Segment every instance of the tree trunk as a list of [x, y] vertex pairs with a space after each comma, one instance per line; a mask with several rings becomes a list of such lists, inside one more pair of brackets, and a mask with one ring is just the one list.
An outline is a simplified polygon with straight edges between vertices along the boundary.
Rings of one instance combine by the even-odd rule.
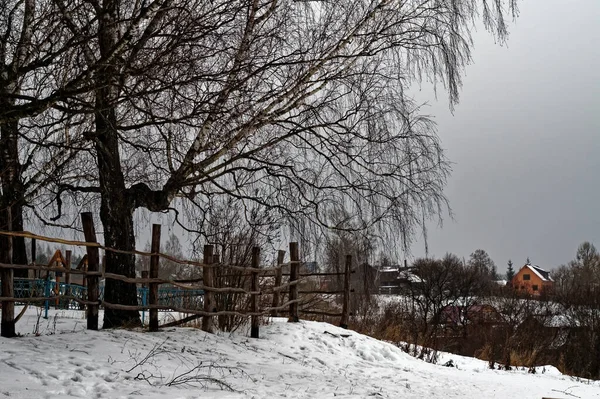
[[[25, 190], [22, 181], [22, 167], [19, 161], [18, 144], [18, 121], [6, 123], [0, 126], [0, 183], [2, 190], [0, 197], [0, 228], [4, 230], [17, 231], [23, 231], [23, 209]], [[14, 237], [12, 245], [12, 262], [16, 264], [27, 264], [27, 257], [24, 237]], [[14, 277], [27, 277], [27, 270], [23, 269], [16, 269], [14, 273]], [[0, 106], [5, 106], [9, 101], [0, 101]], [[11, 220], [7, 220], [10, 214]]]
[[[101, 200], [100, 216], [104, 230], [104, 243], [108, 247], [129, 251], [135, 250], [133, 218], [134, 207], [125, 187], [125, 180], [120, 160], [116, 111], [116, 103], [119, 91], [118, 86], [119, 67], [116, 58], [112, 60], [98, 70], [95, 111], [95, 125], [96, 129], [95, 146], [97, 154]], [[107, 0], [99, 17], [99, 46], [101, 58], [107, 56], [117, 41], [117, 12], [118, 2]], [[104, 300], [110, 303], [125, 305], [137, 305], [137, 290], [135, 284], [107, 279], [105, 283]], [[105, 256], [106, 272], [120, 274], [130, 277], [135, 277], [135, 255], [113, 253], [106, 251]], [[140, 326], [141, 322], [139, 312], [126, 310], [105, 309], [103, 328]]]

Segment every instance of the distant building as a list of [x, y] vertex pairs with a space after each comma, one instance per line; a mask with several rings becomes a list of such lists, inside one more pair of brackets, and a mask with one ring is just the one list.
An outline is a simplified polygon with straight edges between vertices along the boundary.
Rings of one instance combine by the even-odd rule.
[[407, 291], [410, 285], [421, 284], [422, 282], [421, 278], [416, 275], [411, 268], [405, 267], [401, 267], [398, 265], [393, 265], [391, 266], [381, 266], [375, 268], [376, 274], [375, 284], [380, 294], [401, 294]]
[[554, 282], [551, 277], [549, 272], [537, 266], [529, 264], [526, 264], [518, 271], [511, 281], [511, 284], [514, 289], [521, 293], [525, 293], [530, 295], [537, 296], [541, 295], [543, 291], [546, 291], [552, 289]]

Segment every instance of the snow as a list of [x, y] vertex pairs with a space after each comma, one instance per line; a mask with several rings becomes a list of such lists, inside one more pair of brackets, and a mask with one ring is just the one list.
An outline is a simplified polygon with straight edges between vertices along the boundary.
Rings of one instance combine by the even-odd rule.
[[[399, 398], [555, 398], [574, 397], [587, 398], [600, 397], [600, 384], [562, 375], [553, 367], [538, 368], [536, 375], [522, 370], [506, 371], [488, 369], [485, 361], [442, 353], [438, 365], [429, 364], [409, 356], [394, 345], [324, 323], [313, 322], [287, 323], [285, 319], [271, 319], [260, 329], [261, 339], [249, 339], [246, 332], [208, 334], [194, 328], [167, 328], [158, 333], [124, 330], [86, 331], [82, 311], [51, 311], [48, 320], [38, 318], [37, 310], [30, 308], [16, 327], [23, 337], [12, 339], [0, 338], [0, 397], [15, 398], [218, 398]], [[451, 359], [456, 367], [441, 366]]]

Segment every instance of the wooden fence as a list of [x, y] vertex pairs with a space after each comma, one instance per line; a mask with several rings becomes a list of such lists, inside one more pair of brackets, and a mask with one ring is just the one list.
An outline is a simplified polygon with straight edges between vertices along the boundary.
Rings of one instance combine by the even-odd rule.
[[[168, 310], [191, 315], [176, 323], [202, 318], [202, 330], [214, 333], [214, 318], [221, 316], [250, 317], [252, 338], [259, 338], [260, 317], [287, 314], [290, 322], [297, 322], [301, 313], [340, 317], [340, 326], [347, 328], [349, 315], [350, 278], [352, 258], [347, 255], [344, 273], [304, 273], [300, 271], [301, 264], [298, 243], [289, 243], [290, 259], [288, 263], [284, 263], [285, 251], [279, 251], [275, 267], [260, 267], [260, 247], [253, 247], [251, 267], [221, 264], [213, 253], [213, 245], [205, 245], [203, 262], [183, 260], [160, 253], [161, 225], [152, 225], [151, 252], [125, 251], [106, 247], [98, 243], [91, 213], [81, 213], [85, 241], [74, 241], [41, 236], [26, 232], [12, 232], [0, 231], [0, 268], [1, 292], [0, 301], [2, 306], [1, 333], [2, 337], [14, 337], [16, 320], [14, 309], [15, 302], [25, 303], [48, 302], [48, 296], [14, 297], [14, 270], [23, 269], [46, 274], [47, 279], [50, 272], [58, 272], [65, 275], [65, 282], [69, 282], [72, 274], [82, 275], [84, 283], [87, 287], [87, 298], [76, 297], [68, 291], [56, 293], [52, 300], [73, 301], [86, 307], [87, 329], [97, 330], [99, 307], [140, 311], [149, 311], [149, 331], [159, 331], [158, 310]], [[11, 243], [15, 235], [32, 239], [32, 254], [35, 261], [35, 241], [39, 240], [87, 248], [83, 264], [72, 270], [70, 263], [70, 250], [65, 258], [58, 252], [47, 265], [38, 265], [34, 262], [28, 265], [19, 265], [10, 263]], [[99, 281], [101, 277], [149, 287], [148, 303], [143, 305], [112, 303], [99, 299]], [[118, 274], [102, 272], [98, 255], [100, 250], [150, 257], [150, 270], [139, 278]], [[203, 310], [168, 305], [159, 305], [158, 290], [161, 284], [169, 284], [184, 290], [203, 290]], [[185, 280], [158, 279], [161, 258], [183, 265], [188, 265], [202, 269], [202, 278]], [[342, 295], [342, 310], [338, 313], [319, 310], [301, 309], [306, 297], [333, 294]], [[300, 283], [313, 276], [344, 277], [343, 290], [310, 289], [299, 290]], [[215, 276], [217, 268], [229, 270], [250, 278], [250, 286], [217, 286]], [[247, 297], [249, 306], [239, 310], [219, 310], [214, 295], [237, 294]], [[269, 307], [264, 299], [270, 295], [271, 299]], [[289, 267], [289, 273], [283, 273], [283, 268]]]

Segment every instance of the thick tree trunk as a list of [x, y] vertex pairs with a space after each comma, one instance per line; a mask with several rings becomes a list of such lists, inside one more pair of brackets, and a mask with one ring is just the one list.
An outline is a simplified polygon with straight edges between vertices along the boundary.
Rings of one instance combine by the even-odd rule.
[[[104, 242], [107, 247], [130, 251], [135, 250], [135, 241], [133, 219], [133, 208], [125, 187], [124, 175], [121, 170], [117, 132], [114, 128], [116, 121], [114, 109], [109, 106], [104, 108], [107, 89], [102, 88], [97, 95], [96, 130], [97, 134], [96, 143], [99, 171], [99, 180], [101, 191], [101, 201], [100, 216], [104, 229]], [[135, 284], [108, 279], [105, 282], [104, 300], [110, 303], [125, 305], [137, 305], [137, 289]], [[135, 255], [119, 254], [107, 251], [105, 255], [106, 272], [126, 275], [128, 277], [135, 277]], [[123, 310], [105, 309], [103, 328], [141, 325], [139, 312]]]
[[[133, 223], [133, 204], [127, 192], [120, 157], [117, 126], [116, 103], [118, 96], [118, 61], [114, 59], [99, 70], [96, 76], [99, 89], [96, 90], [95, 119], [96, 130], [95, 145], [97, 154], [101, 200], [100, 216], [104, 229], [104, 241], [106, 246], [123, 250], [131, 251], [135, 249], [135, 241]], [[99, 17], [99, 44], [100, 54], [103, 58], [111, 51], [117, 40], [117, 1], [105, 0], [103, 4], [103, 9]], [[110, 303], [125, 305], [137, 305], [137, 289], [135, 284], [107, 279], [105, 283], [104, 300]], [[135, 277], [135, 256], [115, 253], [106, 251], [105, 257], [106, 272]], [[105, 309], [103, 328], [141, 326], [139, 312], [123, 310]]]
[[[22, 181], [22, 167], [19, 161], [18, 144], [18, 122], [15, 121], [0, 125], [0, 184], [2, 191], [0, 198], [0, 228], [4, 230], [19, 231], [23, 231], [23, 209], [25, 190]], [[27, 257], [24, 237], [14, 237], [12, 245], [12, 262], [16, 264], [27, 264]], [[27, 270], [21, 270], [17, 269], [14, 273], [14, 277], [27, 277]], [[1, 103], [5, 102], [0, 100], [0, 106], [7, 105]], [[9, 214], [11, 219], [8, 220]]]
[[[132, 208], [128, 206], [128, 200], [124, 196], [125, 191], [116, 189], [118, 182], [105, 191], [102, 196], [100, 216], [104, 227], [104, 240], [107, 247], [130, 251], [135, 249]], [[126, 283], [119, 281], [108, 279], [105, 282], [104, 300], [110, 303], [128, 305], [137, 305], [137, 291], [136, 284]], [[119, 254], [107, 251], [105, 255], [106, 272], [126, 275], [130, 277], [135, 277], [135, 255]], [[105, 309], [103, 328], [141, 326], [139, 312], [123, 310]]]

